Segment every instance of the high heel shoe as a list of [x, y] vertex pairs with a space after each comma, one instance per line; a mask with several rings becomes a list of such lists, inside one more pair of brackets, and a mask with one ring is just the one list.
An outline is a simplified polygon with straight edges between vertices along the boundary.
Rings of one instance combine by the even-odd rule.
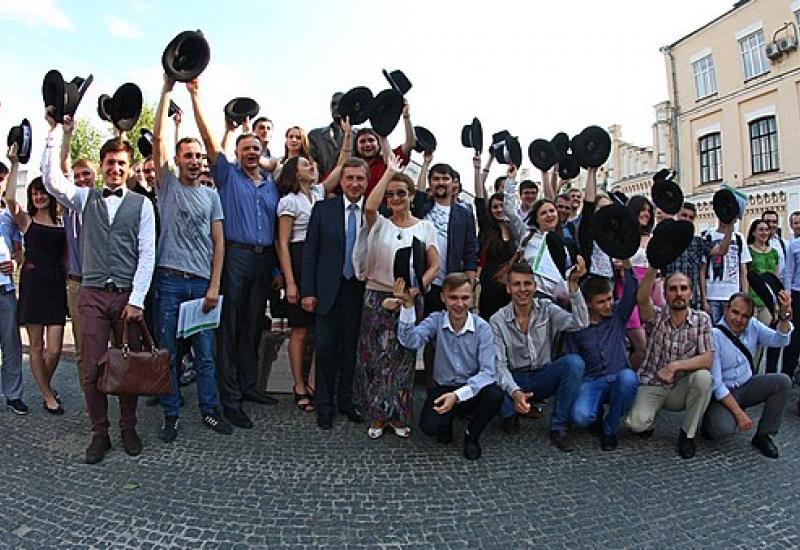
[[63, 415], [65, 412], [61, 404], [59, 403], [57, 407], [53, 409], [49, 408], [47, 405], [46, 401], [43, 401], [43, 406], [47, 413], [51, 414], [52, 415]]

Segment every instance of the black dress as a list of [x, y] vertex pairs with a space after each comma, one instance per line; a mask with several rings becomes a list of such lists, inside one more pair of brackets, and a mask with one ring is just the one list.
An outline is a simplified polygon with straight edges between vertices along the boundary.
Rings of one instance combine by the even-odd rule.
[[476, 198], [475, 205], [479, 229], [479, 240], [481, 244], [481, 251], [482, 265], [480, 277], [481, 289], [479, 301], [479, 315], [487, 321], [496, 311], [510, 303], [510, 297], [507, 292], [505, 284], [499, 284], [494, 281], [494, 276], [498, 269], [512, 258], [516, 250], [516, 244], [513, 238], [507, 241], [497, 238], [491, 238], [491, 230], [488, 218], [491, 214], [488, 212], [485, 199]]
[[27, 324], [46, 325], [65, 325], [67, 311], [65, 258], [66, 250], [65, 228], [61, 227], [53, 227], [32, 222], [24, 235], [25, 259], [21, 269], [18, 310], [18, 324], [23, 325]]

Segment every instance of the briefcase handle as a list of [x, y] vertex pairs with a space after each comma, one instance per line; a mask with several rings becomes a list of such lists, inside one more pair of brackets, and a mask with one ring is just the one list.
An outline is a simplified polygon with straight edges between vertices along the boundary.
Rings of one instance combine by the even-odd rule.
[[[133, 322], [139, 324], [144, 340], [145, 346], [151, 350], [151, 352], [154, 356], [158, 354], [158, 350], [152, 337], [143, 318]], [[122, 353], [125, 358], [127, 358], [130, 352], [129, 343], [129, 319], [123, 319], [122, 346]]]

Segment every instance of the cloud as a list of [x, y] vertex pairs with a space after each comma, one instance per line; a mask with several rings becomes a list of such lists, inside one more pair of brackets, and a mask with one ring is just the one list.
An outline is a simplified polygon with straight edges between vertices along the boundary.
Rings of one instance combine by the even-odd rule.
[[64, 30], [74, 30], [75, 26], [70, 19], [59, 7], [54, 0], [27, 0], [23, 2], [12, 0], [0, 0], [0, 20], [17, 21], [30, 28], [41, 26], [51, 27]]
[[111, 35], [124, 38], [139, 38], [142, 34], [138, 26], [131, 22], [115, 16], [106, 16], [105, 20], [108, 26], [108, 30]]

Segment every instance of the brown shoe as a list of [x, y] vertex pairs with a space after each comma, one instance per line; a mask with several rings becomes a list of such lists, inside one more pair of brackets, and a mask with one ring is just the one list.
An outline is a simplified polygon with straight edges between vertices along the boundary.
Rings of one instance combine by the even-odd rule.
[[95, 464], [102, 461], [106, 453], [111, 447], [111, 442], [109, 437], [107, 434], [93, 433], [90, 445], [86, 448], [85, 461], [88, 464]]
[[142, 442], [134, 428], [122, 430], [121, 435], [124, 451], [131, 456], [138, 456], [142, 450]]
[[574, 451], [575, 447], [574, 441], [570, 434], [565, 430], [559, 430], [557, 431], [550, 431], [550, 439], [558, 449], [564, 452], [569, 452]]

